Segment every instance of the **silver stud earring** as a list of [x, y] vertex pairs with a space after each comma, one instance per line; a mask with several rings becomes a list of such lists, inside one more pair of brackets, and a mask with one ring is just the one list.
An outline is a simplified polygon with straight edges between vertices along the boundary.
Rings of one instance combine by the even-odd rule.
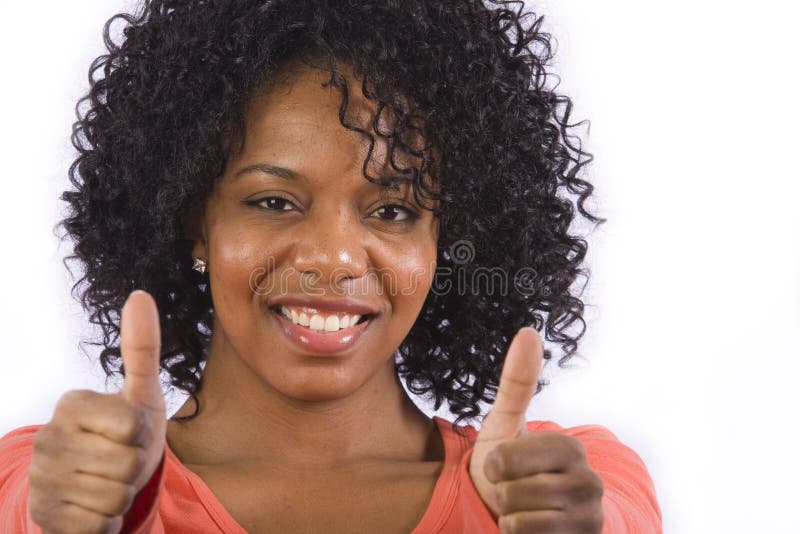
[[206, 261], [200, 258], [194, 258], [194, 263], [192, 268], [202, 274], [206, 273], [206, 268], [207, 264]]

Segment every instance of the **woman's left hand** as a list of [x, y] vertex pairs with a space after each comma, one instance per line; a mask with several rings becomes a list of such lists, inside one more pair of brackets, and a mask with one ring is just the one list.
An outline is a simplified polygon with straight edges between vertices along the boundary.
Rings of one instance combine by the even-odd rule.
[[601, 479], [589, 466], [583, 445], [576, 438], [555, 432], [529, 433], [526, 428], [526, 410], [536, 390], [543, 352], [540, 338], [533, 328], [525, 327], [520, 330], [512, 341], [504, 365], [495, 401], [479, 432], [470, 462], [470, 476], [480, 496], [498, 522], [501, 532], [508, 533], [536, 532], [601, 533], [604, 514], [601, 505], [603, 486]]

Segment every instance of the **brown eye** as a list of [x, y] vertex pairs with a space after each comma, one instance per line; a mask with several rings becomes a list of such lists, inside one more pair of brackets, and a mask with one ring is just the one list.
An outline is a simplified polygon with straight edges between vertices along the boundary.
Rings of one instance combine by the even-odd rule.
[[409, 209], [397, 204], [387, 204], [377, 209], [373, 213], [378, 214], [378, 217], [389, 222], [409, 222], [419, 217], [420, 216]]
[[269, 211], [289, 211], [294, 208], [294, 204], [288, 199], [278, 196], [268, 196], [260, 199], [247, 202], [247, 204], [263, 208]]

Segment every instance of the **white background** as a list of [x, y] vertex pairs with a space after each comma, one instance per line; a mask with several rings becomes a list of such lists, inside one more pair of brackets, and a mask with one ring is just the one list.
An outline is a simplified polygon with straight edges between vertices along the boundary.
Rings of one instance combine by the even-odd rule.
[[[586, 361], [569, 370], [547, 371], [553, 382], [531, 405], [530, 419], [550, 419], [565, 425], [602, 423], [641, 454], [653, 476], [664, 515], [665, 533], [800, 532], [797, 514], [800, 436], [797, 430], [799, 351], [794, 338], [800, 324], [800, 263], [797, 147], [799, 118], [797, 10], [790, 2], [668, 2], [550, 0], [536, 2], [559, 43], [556, 66], [563, 79], [562, 88], [575, 99], [575, 119], [590, 118], [592, 125], [587, 147], [597, 156], [590, 175], [597, 188], [597, 208], [610, 221], [590, 237], [589, 329], [580, 350]], [[90, 334], [82, 311], [69, 295], [71, 281], [60, 259], [71, 251], [57, 243], [52, 231], [64, 207], [57, 197], [67, 186], [66, 174], [73, 155], [69, 140], [74, 104], [87, 88], [86, 73], [92, 59], [103, 52], [100, 31], [104, 21], [131, 1], [84, 0], [69, 2], [17, 2], [4, 6], [0, 24], [3, 186], [0, 195], [0, 359], [0, 435], [18, 426], [47, 422], [58, 397], [69, 388], [105, 388], [99, 366], [83, 357], [77, 342]]]

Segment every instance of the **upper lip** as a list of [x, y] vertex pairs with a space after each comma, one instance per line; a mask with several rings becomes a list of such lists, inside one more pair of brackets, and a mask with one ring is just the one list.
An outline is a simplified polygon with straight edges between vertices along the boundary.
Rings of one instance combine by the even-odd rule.
[[282, 305], [291, 306], [302, 306], [329, 312], [346, 312], [360, 315], [377, 314], [378, 312], [376, 308], [368, 304], [348, 298], [333, 298], [307, 295], [301, 294], [298, 295], [287, 294], [274, 297], [268, 300], [267, 306], [271, 308], [276, 308]]

